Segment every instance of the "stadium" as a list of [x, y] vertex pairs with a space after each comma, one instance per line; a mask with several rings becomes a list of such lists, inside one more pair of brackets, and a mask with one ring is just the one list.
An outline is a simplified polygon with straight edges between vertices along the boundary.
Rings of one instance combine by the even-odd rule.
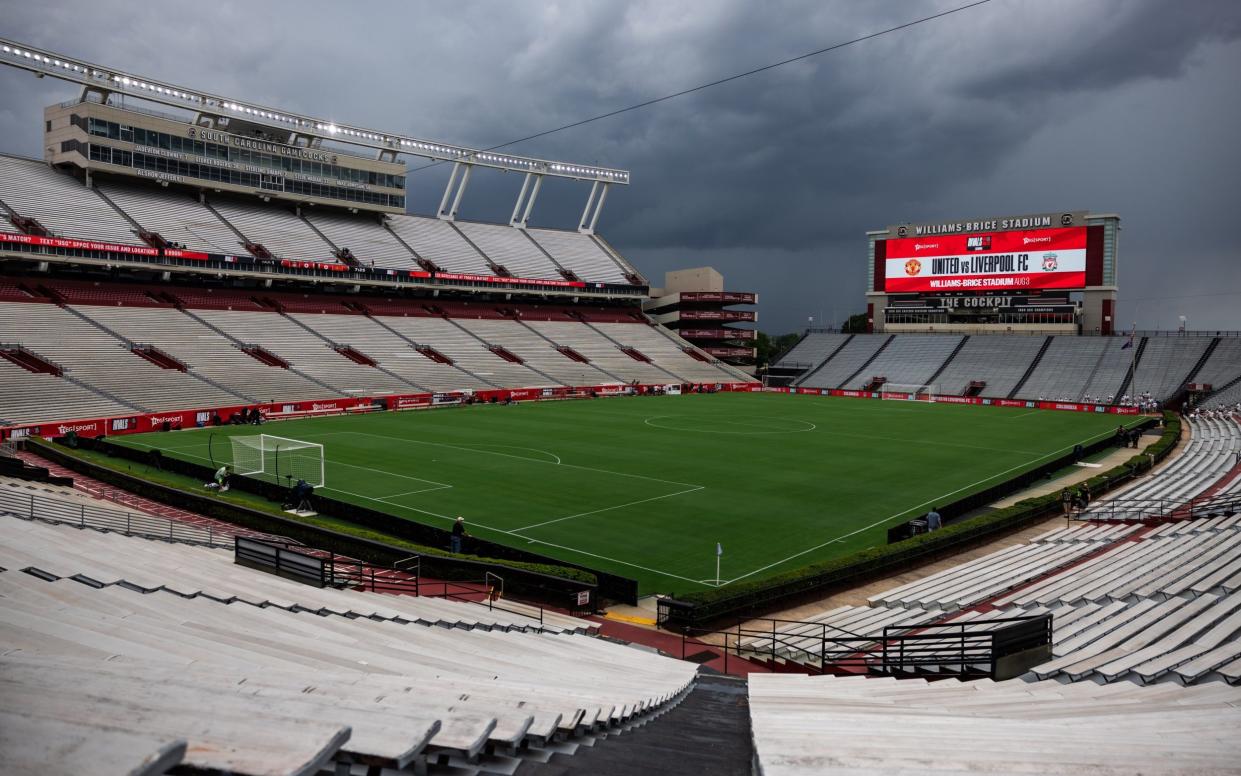
[[[755, 345], [759, 293], [734, 290], [706, 267], [669, 272], [662, 287], [601, 224], [607, 199], [642, 186], [626, 169], [433, 140], [210, 92], [0, 37], [0, 65], [77, 91], [42, 112], [42, 158], [0, 146], [0, 759], [10, 773], [468, 774], [1233, 773], [1241, 753], [1241, 333], [1147, 329], [1121, 323], [1121, 215], [1080, 208], [903, 221], [855, 235], [857, 325], [807, 327], [764, 362]], [[504, 224], [461, 216], [471, 180], [504, 173], [520, 183]], [[436, 212], [413, 213], [411, 163], [449, 167]], [[545, 225], [535, 211], [544, 186], [585, 199], [575, 224]]]

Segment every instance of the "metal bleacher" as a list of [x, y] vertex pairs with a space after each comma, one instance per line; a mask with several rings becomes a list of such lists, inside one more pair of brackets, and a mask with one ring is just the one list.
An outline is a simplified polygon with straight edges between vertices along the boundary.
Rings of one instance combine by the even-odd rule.
[[0, 200], [16, 215], [35, 218], [56, 236], [89, 240], [108, 241], [123, 244], [141, 244], [132, 225], [103, 199], [72, 176], [54, 171], [43, 162], [0, 154]]
[[285, 208], [256, 202], [252, 203], [226, 198], [211, 199], [211, 207], [224, 219], [252, 242], [260, 244], [274, 256], [290, 259], [310, 261], [333, 261], [332, 247], [298, 216]]
[[883, 376], [889, 384], [925, 385], [962, 341], [961, 335], [901, 335], [895, 339], [864, 370], [842, 387], [846, 389], [860, 390], [875, 376]]
[[495, 263], [504, 267], [515, 277], [562, 280], [563, 276], [552, 262], [521, 230], [509, 226], [461, 221], [456, 223], [461, 232]]
[[312, 211], [306, 214], [306, 219], [338, 247], [349, 250], [359, 262], [365, 265], [372, 263], [378, 268], [407, 269], [417, 269], [415, 258], [405, 246], [374, 216], [338, 214]]
[[1022, 387], [1020, 397], [1076, 401], [1084, 395], [1086, 386], [1109, 346], [1110, 338], [1057, 336], [1052, 341], [1039, 363]]
[[1170, 397], [1182, 386], [1193, 367], [1201, 357], [1211, 342], [1211, 337], [1165, 337], [1153, 336], [1148, 338], [1128, 391], [1132, 395], [1148, 392], [1158, 399]]
[[797, 385], [822, 388], [838, 388], [872, 357], [889, 338], [887, 334], [860, 334], [854, 336], [847, 344], [828, 360], [798, 379]]
[[240, 238], [209, 209], [201, 204], [196, 198], [185, 192], [171, 191], [109, 181], [96, 185], [112, 202], [146, 230], [159, 234], [166, 240], [184, 245], [186, 249], [221, 254], [236, 254], [244, 251]]
[[177, 749], [191, 770], [254, 774], [305, 773], [361, 762], [393, 771], [459, 764], [511, 773], [522, 757], [562, 740], [635, 722], [688, 690], [697, 666], [592, 637], [593, 623], [549, 613], [543, 621], [470, 603], [305, 586], [233, 564], [227, 552], [0, 516], [0, 598], [6, 649], [0, 660], [0, 720], [20, 716], [38, 720], [33, 738], [19, 742], [2, 732], [7, 757], [37, 751], [41, 737], [65, 726], [86, 731], [97, 758], [90, 771], [132, 773], [152, 750]]
[[525, 231], [563, 266], [572, 271], [584, 280], [617, 284], [624, 284], [628, 282], [621, 268], [589, 235], [568, 231], [530, 228]]
[[810, 366], [819, 364], [844, 343], [852, 335], [840, 333], [818, 332], [808, 332], [805, 337], [786, 353], [772, 366], [779, 367]]
[[982, 392], [984, 396], [1005, 397], [1012, 391], [1041, 348], [1044, 338], [1033, 336], [972, 336], [964, 345], [936, 380], [943, 392], [950, 395], [961, 395], [972, 381], [985, 381], [986, 385]]
[[395, 233], [420, 255], [448, 272], [491, 276], [495, 274], [480, 253], [463, 238], [448, 222], [437, 219], [410, 215], [394, 215], [389, 217], [388, 225]]

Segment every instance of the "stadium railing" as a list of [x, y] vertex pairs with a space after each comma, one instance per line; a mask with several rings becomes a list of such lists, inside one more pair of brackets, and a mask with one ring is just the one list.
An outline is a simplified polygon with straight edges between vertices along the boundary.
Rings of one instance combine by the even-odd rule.
[[896, 624], [884, 627], [881, 634], [863, 635], [823, 623], [770, 619], [770, 629], [739, 625], [723, 631], [689, 628], [682, 630], [681, 659], [687, 659], [690, 646], [704, 646], [721, 654], [726, 674], [730, 659], [766, 660], [770, 666], [784, 661], [827, 673], [865, 673], [901, 677], [933, 675], [1002, 680], [1018, 676], [1030, 667], [1050, 658], [1054, 631], [1052, 614], [1044, 614], [962, 622]]
[[1091, 522], [1128, 521], [1140, 521], [1147, 522], [1171, 519], [1188, 519], [1214, 517], [1241, 511], [1241, 493], [1235, 492], [1189, 498], [1156, 498], [1130, 499], [1118, 498], [1094, 503], [1080, 519]]

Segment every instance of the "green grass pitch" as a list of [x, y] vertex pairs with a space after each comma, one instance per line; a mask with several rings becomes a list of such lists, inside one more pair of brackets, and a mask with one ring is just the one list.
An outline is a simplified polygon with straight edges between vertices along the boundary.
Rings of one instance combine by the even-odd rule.
[[637, 579], [643, 593], [688, 591], [716, 585], [716, 542], [722, 543], [721, 584], [759, 578], [884, 543], [889, 526], [1033, 467], [1077, 444], [1111, 433], [1120, 421], [1113, 415], [774, 394], [721, 394], [672, 397], [633, 397], [317, 418], [251, 426], [124, 437], [116, 441], [206, 463], [210, 434], [217, 463], [232, 457], [225, 435], [265, 433], [324, 444], [326, 465], [324, 494], [442, 528], [463, 514], [472, 535]]

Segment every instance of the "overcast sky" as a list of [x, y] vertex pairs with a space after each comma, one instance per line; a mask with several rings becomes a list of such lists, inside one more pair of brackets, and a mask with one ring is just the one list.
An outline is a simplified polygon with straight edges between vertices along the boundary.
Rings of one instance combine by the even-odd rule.
[[[1241, 329], [1241, 253], [1235, 231], [1241, 194], [1241, 2], [1230, 0], [994, 0], [987, 5], [696, 94], [523, 144], [514, 152], [629, 169], [633, 185], [613, 188], [598, 229], [657, 285], [667, 269], [710, 264], [724, 273], [728, 288], [760, 292], [760, 327], [776, 334], [864, 310], [865, 231], [900, 222], [1084, 209], [1121, 214], [1120, 323], [1172, 329], [1187, 314], [1191, 328]], [[189, 2], [170, 0], [145, 5], [87, 0], [30, 3], [2, 0], [3, 36], [152, 77], [311, 115], [473, 146], [492, 145], [853, 38], [961, 4], [907, 0], [552, 2]], [[41, 108], [76, 94], [70, 86], [6, 68], [0, 71], [0, 151], [41, 156]], [[476, 174], [465, 199], [462, 217], [506, 222], [522, 179], [514, 174]], [[573, 227], [589, 192], [584, 183], [546, 185], [532, 220], [539, 225]], [[442, 165], [409, 176], [412, 211], [434, 212], [448, 171]]]

